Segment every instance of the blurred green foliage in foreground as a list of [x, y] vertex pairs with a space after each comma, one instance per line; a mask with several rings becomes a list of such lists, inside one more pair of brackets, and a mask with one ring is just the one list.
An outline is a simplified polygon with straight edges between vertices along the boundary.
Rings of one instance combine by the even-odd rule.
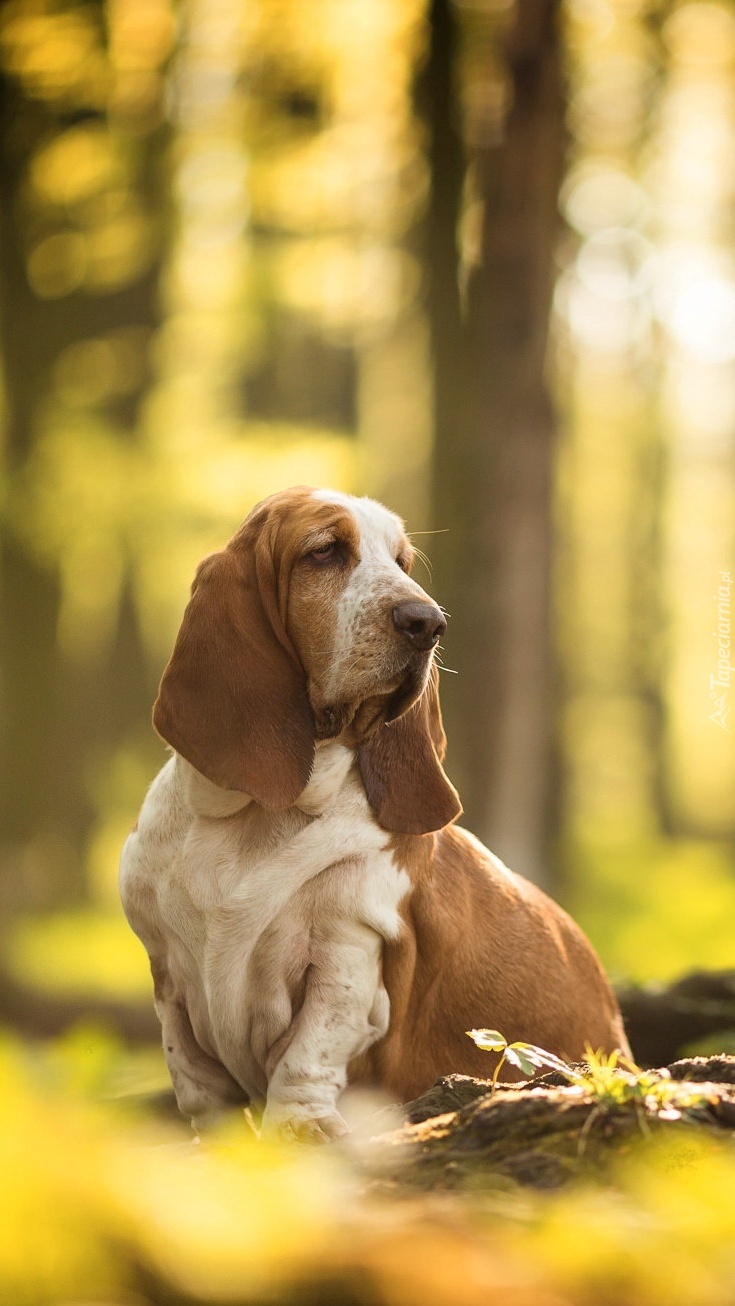
[[57, 1044], [34, 1048], [7, 1039], [0, 1047], [0, 1173], [0, 1302], [5, 1306], [93, 1302], [113, 1306], [205, 1303], [322, 1303], [483, 1306], [496, 1295], [511, 1306], [561, 1306], [595, 1302], [597, 1306], [717, 1306], [732, 1302], [735, 1277], [735, 1153], [730, 1146], [678, 1130], [676, 1141], [642, 1143], [640, 1151], [621, 1157], [614, 1183], [580, 1185], [555, 1194], [531, 1194], [500, 1185], [489, 1193], [386, 1200], [369, 1196], [349, 1156], [336, 1150], [275, 1149], [231, 1129], [205, 1145], [194, 1145], [180, 1126], [163, 1124], [130, 1107], [125, 1083], [145, 1083], [146, 1069], [98, 1031], [79, 1030]]

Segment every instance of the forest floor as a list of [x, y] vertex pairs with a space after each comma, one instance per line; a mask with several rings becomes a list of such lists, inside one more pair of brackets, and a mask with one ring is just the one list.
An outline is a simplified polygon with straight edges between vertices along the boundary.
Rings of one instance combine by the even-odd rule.
[[[255, 1138], [239, 1116], [199, 1143], [170, 1111], [170, 1094], [158, 1092], [158, 1052], [135, 1050], [97, 1028], [79, 1027], [64, 1037], [46, 1041], [6, 1035], [0, 1042], [0, 1174], [0, 1306], [66, 1306], [94, 1302], [123, 1306], [481, 1306], [498, 1297], [511, 1306], [735, 1306], [735, 1057], [723, 1054], [679, 1059], [655, 1070], [593, 1056], [583, 1064], [511, 1086], [450, 1074], [397, 1115], [388, 1111], [368, 1120], [368, 1132], [337, 1145], [280, 1147]], [[719, 1002], [721, 1041], [731, 1029], [731, 974], [706, 981], [705, 1019], [711, 1023]], [[661, 1019], [650, 1027], [661, 1039], [665, 992], [634, 993], [645, 1023], [653, 1001]], [[693, 996], [687, 985], [668, 998], [691, 1020]]]

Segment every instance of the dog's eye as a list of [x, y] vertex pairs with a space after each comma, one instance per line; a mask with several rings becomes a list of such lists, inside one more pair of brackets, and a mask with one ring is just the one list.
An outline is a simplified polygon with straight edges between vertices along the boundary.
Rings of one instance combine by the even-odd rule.
[[396, 558], [396, 562], [403, 572], [409, 572], [410, 562], [408, 556], [401, 554]]
[[318, 563], [326, 563], [335, 559], [338, 553], [338, 547], [336, 541], [331, 541], [311, 551], [307, 556], [312, 560]]

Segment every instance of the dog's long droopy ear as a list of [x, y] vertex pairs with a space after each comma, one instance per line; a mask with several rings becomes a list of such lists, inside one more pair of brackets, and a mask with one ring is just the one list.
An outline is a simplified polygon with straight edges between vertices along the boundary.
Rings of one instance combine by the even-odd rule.
[[157, 733], [200, 772], [220, 787], [243, 791], [265, 807], [278, 809], [290, 806], [307, 785], [314, 758], [314, 724], [302, 670], [295, 656], [276, 635], [272, 621], [273, 598], [264, 594], [256, 572], [255, 547], [238, 547], [213, 554], [200, 565], [171, 658], [165, 670], [152, 716]]
[[359, 768], [368, 799], [380, 825], [389, 832], [419, 834], [441, 829], [459, 815], [462, 810], [458, 795], [442, 768], [445, 742], [438, 697], [438, 671], [434, 665], [427, 686], [420, 698], [399, 718], [380, 726], [358, 752]]

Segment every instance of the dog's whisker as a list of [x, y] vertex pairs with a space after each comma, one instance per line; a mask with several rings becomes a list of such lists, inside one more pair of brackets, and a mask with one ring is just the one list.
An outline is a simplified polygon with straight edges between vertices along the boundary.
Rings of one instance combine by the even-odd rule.
[[431, 580], [433, 576], [432, 563], [426, 554], [416, 546], [415, 551], [416, 557], [424, 564]]
[[444, 664], [441, 654], [443, 651], [440, 645], [438, 645], [435, 651], [434, 660], [439, 670], [448, 672], [451, 674], [460, 674], [457, 670], [450, 668]]
[[363, 656], [359, 655], [352, 660], [348, 666], [344, 665], [349, 654], [345, 653], [341, 657], [336, 663], [334, 668], [335, 674], [346, 676], [361, 662]]

